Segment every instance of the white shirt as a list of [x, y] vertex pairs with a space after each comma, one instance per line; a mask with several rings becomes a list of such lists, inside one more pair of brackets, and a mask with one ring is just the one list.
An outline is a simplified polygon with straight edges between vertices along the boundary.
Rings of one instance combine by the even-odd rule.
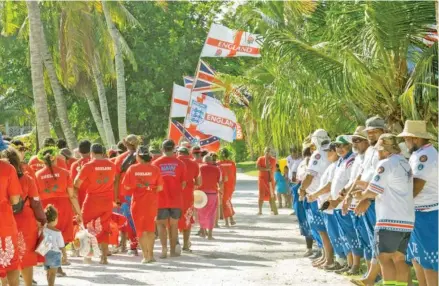
[[57, 252], [61, 252], [60, 248], [62, 248], [65, 246], [63, 238], [62, 233], [61, 231], [55, 231], [44, 227], [43, 232], [45, 239], [47, 238], [47, 240], [51, 242], [52, 246], [50, 250], [53, 251]]
[[305, 159], [303, 159], [300, 163], [298, 167], [296, 176], [298, 181], [302, 181], [304, 180], [306, 176], [307, 164], [307, 160]]
[[373, 146], [369, 146], [365, 153], [365, 157], [363, 162], [361, 174], [361, 179], [359, 180], [366, 182], [370, 182], [372, 179], [377, 166], [379, 161], [378, 154], [378, 153], [374, 148]]
[[[325, 186], [330, 182], [332, 181], [337, 164], [337, 162], [333, 162], [327, 167], [323, 174], [321, 178], [320, 183], [318, 190], [322, 189]], [[317, 200], [319, 209], [320, 209], [324, 202], [327, 201], [331, 194], [329, 191], [328, 193], [320, 195]], [[333, 210], [332, 209], [330, 210], [324, 210], [325, 213], [333, 214]]]
[[413, 153], [410, 158], [409, 163], [411, 167], [414, 177], [425, 181], [425, 185], [419, 194], [414, 198], [415, 208], [417, 210], [429, 212], [428, 211], [438, 210], [438, 152], [431, 144], [427, 144]]
[[[334, 201], [338, 198], [341, 191], [346, 185], [349, 181], [353, 164], [355, 159], [355, 155], [352, 151], [351, 153], [346, 155], [345, 158], [341, 158], [336, 162], [337, 164], [335, 169], [333, 178], [331, 182], [331, 196]], [[342, 204], [341, 202], [335, 209], [342, 209]]]
[[[357, 178], [361, 173], [362, 169], [362, 167], [365, 157], [365, 153], [361, 154], [357, 154], [351, 168], [351, 173], [349, 181], [346, 187], [352, 186], [352, 185]], [[354, 198], [353, 197], [350, 205], [350, 207], [349, 205], [350, 210], [354, 210], [359, 202]]]
[[414, 210], [413, 187], [413, 176], [410, 166], [405, 158], [399, 154], [394, 154], [389, 157], [380, 161], [374, 174], [373, 179], [367, 189], [379, 195], [376, 198], [376, 224], [375, 229], [383, 229], [392, 231], [407, 232], [412, 232], [415, 218]]
[[287, 158], [287, 164], [289, 171], [288, 177], [290, 181], [291, 181], [293, 177], [293, 173], [296, 172], [296, 178], [297, 176], [297, 171], [298, 167], [302, 160], [302, 158], [293, 159], [291, 155], [290, 154]]
[[308, 187], [306, 191], [309, 193], [313, 193], [317, 191], [319, 187], [321, 177], [326, 169], [330, 164], [330, 163], [327, 157], [327, 152], [325, 152], [321, 150], [317, 150], [315, 151], [314, 151], [310, 159], [307, 169], [307, 174], [309, 174], [313, 176], [312, 182], [311, 183]]

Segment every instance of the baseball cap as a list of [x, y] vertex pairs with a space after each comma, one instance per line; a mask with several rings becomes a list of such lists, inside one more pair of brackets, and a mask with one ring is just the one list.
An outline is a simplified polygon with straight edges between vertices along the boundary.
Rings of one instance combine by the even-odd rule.
[[338, 144], [351, 144], [351, 139], [349, 137], [351, 136], [345, 135], [339, 135], [333, 143]]
[[177, 151], [180, 153], [189, 154], [189, 149], [183, 146], [180, 146]]
[[103, 154], [105, 153], [105, 149], [104, 148], [101, 144], [97, 143], [95, 143], [91, 145], [91, 152], [95, 154]]
[[336, 149], [336, 143], [334, 142], [330, 142], [332, 143], [328, 143], [322, 146], [322, 150], [326, 152], [331, 151], [335, 151]]
[[139, 146], [136, 152], [137, 155], [142, 156], [148, 155], [150, 154], [150, 150], [145, 146]]
[[381, 151], [387, 151], [394, 154], [397, 154], [401, 152], [401, 150], [397, 141], [397, 137], [395, 135], [388, 133], [384, 133], [386, 134], [382, 134], [379, 138], [378, 141], [374, 147], [376, 150]]
[[128, 135], [125, 139], [126, 143], [130, 144], [131, 145], [136, 145], [140, 144], [140, 140], [139, 139], [136, 135], [132, 134]]
[[192, 154], [198, 154], [202, 152], [200, 147], [199, 146], [195, 146], [193, 147], [192, 148]]
[[378, 116], [374, 116], [366, 120], [366, 127], [364, 131], [367, 131], [375, 129], [385, 129], [385, 120]]
[[366, 128], [363, 126], [358, 126], [355, 130], [353, 135], [350, 137], [354, 138], [354, 137], [363, 139], [367, 139], [367, 134], [365, 130]]

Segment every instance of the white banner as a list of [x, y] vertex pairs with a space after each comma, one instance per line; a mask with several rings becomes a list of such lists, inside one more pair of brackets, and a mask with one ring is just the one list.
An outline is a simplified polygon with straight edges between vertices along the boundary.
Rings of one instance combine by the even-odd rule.
[[173, 90], [171, 106], [171, 112], [170, 116], [171, 118], [178, 117], [185, 117], [187, 113], [188, 106], [190, 98], [191, 89], [178, 85], [174, 83], [173, 86]]
[[[232, 30], [224, 26], [216, 24], [212, 24], [206, 40], [205, 44], [201, 53], [201, 57], [235, 57], [240, 56], [257, 57], [261, 56], [260, 52], [261, 44], [260, 46], [261, 38], [259, 35], [253, 34], [243, 31], [238, 31]], [[257, 38], [259, 42], [255, 42]]]

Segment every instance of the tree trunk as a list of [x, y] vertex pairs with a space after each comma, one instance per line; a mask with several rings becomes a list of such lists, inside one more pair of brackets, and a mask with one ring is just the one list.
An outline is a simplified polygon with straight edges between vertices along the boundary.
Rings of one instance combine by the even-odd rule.
[[90, 90], [85, 90], [84, 93], [88, 103], [98, 131], [103, 143], [106, 147], [112, 147], [107, 144], [107, 139], [102, 119], [99, 109], [94, 99]]
[[28, 1], [27, 4], [29, 21], [30, 37], [29, 43], [31, 70], [32, 85], [35, 109], [36, 123], [38, 132], [38, 136], [39, 146], [42, 146], [45, 138], [50, 137], [50, 125], [47, 102], [47, 96], [44, 87], [43, 68], [43, 64], [39, 48], [41, 39], [39, 35], [38, 25], [40, 17], [38, 5], [38, 2]]
[[115, 145], [114, 133], [113, 132], [109, 113], [108, 108], [107, 101], [105, 93], [105, 87], [103, 82], [102, 75], [99, 69], [99, 68], [94, 65], [92, 68], [98, 95], [100, 105], [103, 124], [103, 126], [105, 133], [106, 137], [106, 141], [109, 146]]
[[[72, 150], [78, 146], [75, 134], [70, 124], [68, 117], [67, 107], [61, 86], [58, 80], [54, 65], [53, 60], [48, 47], [44, 31], [43, 24], [39, 16], [38, 23], [39, 35], [41, 39], [40, 44], [40, 50], [43, 61], [46, 68], [55, 99], [55, 104], [58, 116], [59, 121], [64, 134], [68, 145]], [[38, 15], [40, 14], [38, 5], [36, 5], [36, 9], [38, 9]]]
[[119, 139], [121, 140], [127, 136], [126, 109], [126, 95], [125, 80], [124, 65], [123, 58], [121, 50], [120, 45], [119, 35], [115, 25], [112, 21], [111, 17], [106, 1], [101, 1], [107, 25], [111, 36], [113, 40], [113, 44], [115, 53], [115, 64], [117, 84], [117, 101], [118, 119], [118, 123]]

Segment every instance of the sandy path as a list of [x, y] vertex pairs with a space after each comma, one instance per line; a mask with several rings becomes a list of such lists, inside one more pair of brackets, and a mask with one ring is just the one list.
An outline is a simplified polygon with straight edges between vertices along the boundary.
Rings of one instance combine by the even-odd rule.
[[[215, 241], [210, 241], [194, 236], [192, 240], [193, 254], [184, 254], [180, 257], [161, 260], [152, 265], [140, 265], [140, 257], [131, 257], [124, 255], [116, 255], [109, 258], [110, 265], [103, 267], [96, 263], [89, 265], [83, 265], [81, 259], [72, 258], [73, 265], [64, 268], [69, 277], [57, 278], [56, 285], [70, 286], [101, 285], [215, 285], [280, 285], [351, 285], [346, 278], [319, 270], [313, 269], [308, 258], [300, 258], [304, 248], [304, 239], [300, 236], [295, 216], [289, 216], [290, 210], [280, 209], [280, 216], [269, 215], [268, 205], [264, 205], [264, 216], [256, 216], [257, 208], [257, 183], [255, 178], [239, 174], [237, 188], [234, 198], [237, 225], [229, 229], [223, 227], [214, 231]], [[45, 274], [42, 268], [36, 268], [35, 273], [38, 285], [46, 285]], [[156, 241], [156, 254], [160, 252], [159, 242]]]

